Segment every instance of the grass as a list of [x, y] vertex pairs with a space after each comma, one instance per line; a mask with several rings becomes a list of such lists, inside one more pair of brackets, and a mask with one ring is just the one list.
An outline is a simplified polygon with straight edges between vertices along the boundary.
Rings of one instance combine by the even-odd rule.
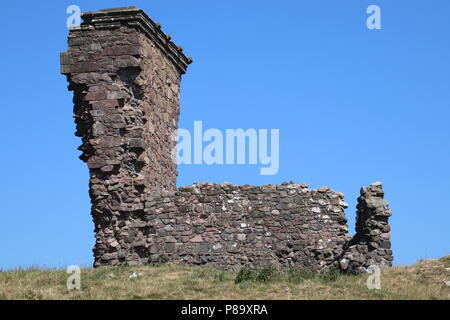
[[[123, 267], [92, 269], [87, 268], [81, 270], [81, 290], [68, 290], [65, 284], [69, 275], [63, 270], [40, 270], [36, 268], [0, 271], [0, 299], [184, 299], [231, 299], [235, 300], [258, 299], [450, 299], [450, 287], [445, 284], [450, 278], [450, 256], [435, 260], [423, 260], [412, 266], [401, 266], [381, 271], [381, 290], [369, 290], [366, 285], [369, 275], [344, 275], [333, 269], [325, 273], [317, 275], [306, 269], [297, 268], [281, 271], [271, 266], [256, 270], [244, 267], [238, 272], [218, 270], [206, 267], [193, 267], [169, 263], [165, 264], [134, 267]], [[133, 280], [128, 277], [134, 272], [139, 276]]]

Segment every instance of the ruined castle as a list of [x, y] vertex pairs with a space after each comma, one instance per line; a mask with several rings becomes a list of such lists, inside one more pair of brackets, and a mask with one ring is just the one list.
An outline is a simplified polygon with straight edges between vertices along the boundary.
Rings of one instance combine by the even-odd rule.
[[95, 267], [173, 261], [189, 264], [214, 266], [220, 268], [236, 268], [243, 265], [261, 266], [271, 264], [283, 267], [295, 265], [318, 270], [334, 266], [346, 272], [364, 272], [370, 265], [390, 266], [393, 260], [388, 219], [391, 214], [380, 182], [361, 189], [357, 207], [356, 235], [350, 236], [344, 211], [347, 206], [343, 194], [324, 187], [313, 190], [304, 184], [290, 183], [263, 186], [202, 183], [176, 189], [177, 167], [170, 154], [176, 143], [170, 137], [177, 128], [180, 111], [180, 81], [192, 59], [185, 56], [183, 49], [172, 42], [171, 37], [163, 32], [160, 24], [154, 22], [140, 9], [133, 7], [84, 12], [82, 25], [71, 29], [68, 38], [68, 51], [61, 54], [61, 73], [67, 76], [69, 90], [74, 92], [74, 114], [77, 136], [81, 137], [80, 159], [87, 163], [90, 176], [89, 186], [96, 241], [94, 249]]

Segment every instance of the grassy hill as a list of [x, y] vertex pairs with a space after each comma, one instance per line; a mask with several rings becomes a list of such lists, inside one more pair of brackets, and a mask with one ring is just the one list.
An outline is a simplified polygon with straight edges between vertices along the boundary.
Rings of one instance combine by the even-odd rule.
[[[204, 267], [191, 267], [173, 264], [93, 269], [81, 269], [81, 290], [67, 291], [66, 282], [69, 275], [63, 270], [43, 270], [35, 269], [4, 271], [0, 272], [0, 299], [235, 299], [239, 300], [250, 299], [450, 299], [450, 287], [446, 283], [450, 277], [450, 256], [436, 260], [423, 260], [412, 266], [401, 266], [381, 271], [381, 290], [369, 290], [366, 285], [368, 274], [355, 276], [343, 275], [333, 271], [320, 275], [314, 275], [305, 270], [295, 269], [283, 272], [270, 268], [253, 271], [244, 268], [239, 272], [226, 272]], [[138, 277], [134, 279], [129, 278], [133, 273]]]

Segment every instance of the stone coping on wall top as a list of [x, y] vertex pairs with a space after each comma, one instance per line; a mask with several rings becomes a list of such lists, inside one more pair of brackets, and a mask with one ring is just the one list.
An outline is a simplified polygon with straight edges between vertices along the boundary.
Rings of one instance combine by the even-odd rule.
[[155, 22], [142, 10], [133, 6], [128, 7], [124, 7], [107, 9], [103, 9], [99, 11], [82, 13], [83, 22], [79, 28], [74, 28], [71, 30], [102, 29], [109, 29], [118, 28], [123, 25], [133, 26], [140, 30], [156, 43], [178, 68], [182, 74], [186, 73], [187, 67], [193, 60], [185, 55], [182, 48], [171, 41], [171, 36], [163, 32], [160, 24]]
[[[287, 182], [275, 185], [274, 184], [256, 185], [235, 185], [229, 182], [218, 183], [204, 182], [195, 182], [191, 185], [183, 186], [179, 187], [175, 190], [161, 190], [158, 192], [149, 194], [148, 197], [152, 198], [159, 197], [168, 197], [183, 193], [195, 193], [200, 194], [204, 191], [221, 189], [227, 192], [247, 192], [256, 191], [264, 193], [267, 192], [274, 192], [294, 190], [299, 190], [303, 193], [320, 193], [327, 194], [334, 198], [344, 199], [344, 193], [336, 191], [324, 186], [314, 189], [309, 189], [307, 184], [303, 183]], [[344, 200], [341, 204], [345, 209], [348, 205]]]

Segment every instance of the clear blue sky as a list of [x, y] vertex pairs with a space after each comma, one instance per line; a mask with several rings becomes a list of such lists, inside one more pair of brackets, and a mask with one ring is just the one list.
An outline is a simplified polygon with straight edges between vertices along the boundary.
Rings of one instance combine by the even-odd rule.
[[[0, 269], [36, 265], [47, 267], [59, 267], [71, 264], [91, 265], [94, 239], [88, 192], [88, 168], [78, 159], [80, 139], [74, 136], [75, 127], [72, 117], [72, 93], [67, 91], [65, 77], [59, 74], [59, 52], [67, 50], [66, 7], [71, 4], [79, 5], [83, 11], [130, 5], [141, 7], [195, 59], [183, 79], [180, 127], [191, 128], [194, 120], [202, 120], [205, 128], [280, 128], [280, 170], [276, 176], [260, 176], [258, 166], [179, 166], [178, 186], [198, 181], [262, 184], [289, 181], [305, 182], [314, 188], [324, 185], [345, 193], [350, 226], [353, 233], [356, 200], [360, 187], [381, 180], [394, 214], [391, 220], [395, 264], [410, 264], [421, 258], [439, 257], [450, 253], [450, 125], [450, 2], [446, 0], [387, 0], [221, 1], [73, 1], [10, 1], [2, 5], [0, 83], [2, 90], [0, 127], [2, 140], [0, 164], [2, 179], [0, 186], [1, 198]], [[369, 31], [366, 27], [366, 8], [371, 4], [380, 5], [382, 12], [382, 30]]]

